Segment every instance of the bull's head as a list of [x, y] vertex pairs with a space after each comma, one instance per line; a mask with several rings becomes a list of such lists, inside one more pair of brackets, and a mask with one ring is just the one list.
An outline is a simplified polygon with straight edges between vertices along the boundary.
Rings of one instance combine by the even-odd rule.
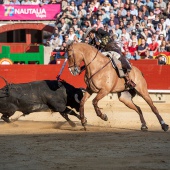
[[82, 94], [77, 95], [79, 94], [76, 93], [74, 96], [74, 98], [77, 103], [81, 103], [80, 102], [83, 97], [83, 95], [81, 95], [84, 94], [86, 90], [84, 88], [80, 88], [81, 92], [82, 90]]
[[74, 102], [73, 100], [70, 104], [71, 107], [76, 109], [77, 113], [78, 112], [80, 107], [80, 103], [83, 97], [85, 90], [86, 89], [81, 88], [77, 88], [75, 93], [74, 96]]

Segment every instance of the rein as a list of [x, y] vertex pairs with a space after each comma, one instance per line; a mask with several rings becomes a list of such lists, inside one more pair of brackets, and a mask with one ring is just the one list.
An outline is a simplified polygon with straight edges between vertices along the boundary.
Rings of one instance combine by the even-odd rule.
[[84, 68], [80, 71], [79, 75], [80, 74], [92, 63], [97, 56], [97, 55], [99, 51], [99, 49], [98, 49], [96, 54], [94, 58], [93, 58], [91, 62], [90, 60], [90, 64], [89, 62], [86, 66], [81, 66]]
[[89, 78], [86, 76], [86, 77], [88, 80], [89, 82], [91, 80], [94, 75], [95, 75], [105, 67], [112, 61], [110, 59], [109, 62], [108, 62], [102, 67], [97, 71]]

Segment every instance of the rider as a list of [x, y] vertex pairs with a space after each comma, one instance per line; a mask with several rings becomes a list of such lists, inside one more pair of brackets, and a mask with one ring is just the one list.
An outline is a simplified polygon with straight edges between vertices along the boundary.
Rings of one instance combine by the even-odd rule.
[[[115, 41], [111, 40], [110, 35], [109, 33], [101, 28], [97, 29], [95, 27], [93, 28], [89, 28], [86, 32], [84, 37], [87, 38], [85, 37], [89, 36], [89, 44], [94, 46], [101, 51], [104, 55], [109, 57], [111, 60], [112, 64], [116, 69], [118, 71], [119, 75], [120, 78], [124, 78], [126, 82], [126, 85], [130, 88], [136, 87], [135, 86], [136, 84], [129, 78], [128, 73], [129, 72], [130, 72], [132, 68], [129, 62], [121, 52], [121, 50], [120, 48]], [[122, 63], [120, 64], [114, 60], [113, 55]], [[123, 68], [126, 69], [126, 73], [124, 73]]]

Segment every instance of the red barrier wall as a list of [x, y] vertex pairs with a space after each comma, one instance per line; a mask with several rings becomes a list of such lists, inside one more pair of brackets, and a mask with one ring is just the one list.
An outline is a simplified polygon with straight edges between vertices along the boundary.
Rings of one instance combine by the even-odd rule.
[[[7, 79], [8, 82], [17, 83], [21, 83], [39, 80], [49, 79], [50, 80], [55, 80], [62, 66], [62, 64], [64, 60], [60, 60], [61, 62], [60, 64], [54, 65], [7, 65], [9, 66], [1, 65], [0, 68], [0, 76], [2, 76]], [[155, 90], [170, 90], [170, 65], [164, 65], [162, 66], [157, 64], [157, 60], [140, 60], [136, 61], [131, 61], [133, 65], [139, 68], [142, 72], [148, 84], [148, 89]], [[76, 87], [86, 87], [84, 81], [84, 73], [83, 73], [79, 76], [72, 76], [68, 69], [68, 67], [67, 63], [66, 66], [62, 74], [61, 78], [65, 80]], [[0, 78], [0, 87], [4, 86], [6, 84]]]

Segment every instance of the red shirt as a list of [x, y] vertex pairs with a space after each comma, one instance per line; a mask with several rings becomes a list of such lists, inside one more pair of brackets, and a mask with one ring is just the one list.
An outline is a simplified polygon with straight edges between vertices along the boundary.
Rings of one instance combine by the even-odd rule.
[[135, 53], [135, 50], [136, 52], [138, 48], [137, 44], [134, 48], [134, 46], [130, 46], [129, 48], [129, 52], [130, 52], [133, 57]]
[[156, 53], [157, 52], [156, 48], [160, 46], [159, 45], [156, 41], [155, 43], [148, 44], [150, 45], [148, 46], [150, 50], [151, 51], [155, 51], [156, 49]]

